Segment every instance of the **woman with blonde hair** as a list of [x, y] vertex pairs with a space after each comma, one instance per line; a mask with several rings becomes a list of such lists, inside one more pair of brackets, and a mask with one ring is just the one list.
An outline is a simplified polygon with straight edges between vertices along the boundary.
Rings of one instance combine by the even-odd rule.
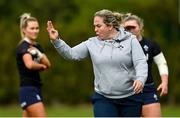
[[23, 110], [23, 117], [45, 117], [46, 115], [44, 105], [42, 101], [41, 87], [42, 85], [39, 73], [41, 71], [47, 70], [50, 67], [50, 63], [42, 48], [39, 43], [36, 42], [39, 32], [39, 25], [37, 19], [33, 17], [29, 14], [25, 13], [21, 15], [20, 22], [20, 26], [21, 40], [17, 47], [16, 51], [16, 55], [17, 65], [20, 77], [20, 82], [19, 99], [21, 106]]

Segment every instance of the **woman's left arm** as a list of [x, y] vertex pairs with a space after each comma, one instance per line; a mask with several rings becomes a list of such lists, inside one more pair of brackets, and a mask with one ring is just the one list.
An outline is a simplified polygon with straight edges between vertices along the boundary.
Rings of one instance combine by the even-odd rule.
[[45, 53], [43, 53], [35, 47], [31, 47], [27, 50], [32, 54], [33, 52], [36, 56], [37, 54], [37, 58], [40, 64], [43, 64], [48, 68], [46, 69], [50, 68], [51, 65], [50, 62]]
[[147, 79], [148, 71], [148, 67], [145, 55], [141, 46], [139, 42], [136, 38], [132, 36], [131, 43], [132, 59], [134, 67], [136, 74], [136, 80], [135, 80], [133, 85], [134, 87], [134, 91], [137, 93], [141, 92], [143, 89], [145, 83]]
[[157, 89], [158, 91], [161, 90], [160, 95], [161, 96], [166, 95], [168, 92], [168, 66], [165, 58], [162, 52], [160, 53], [152, 59], [154, 60], [154, 61], [158, 67], [159, 73], [161, 77], [161, 83], [158, 87]]
[[42, 53], [42, 57], [40, 61], [40, 63], [46, 65], [47, 67], [47, 69], [51, 67], [51, 64], [49, 60], [45, 54], [46, 53]]

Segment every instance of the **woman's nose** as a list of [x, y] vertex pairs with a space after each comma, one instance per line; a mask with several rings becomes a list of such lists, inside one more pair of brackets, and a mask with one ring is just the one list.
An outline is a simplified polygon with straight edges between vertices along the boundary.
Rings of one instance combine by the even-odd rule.
[[97, 32], [97, 28], [95, 28], [94, 31]]

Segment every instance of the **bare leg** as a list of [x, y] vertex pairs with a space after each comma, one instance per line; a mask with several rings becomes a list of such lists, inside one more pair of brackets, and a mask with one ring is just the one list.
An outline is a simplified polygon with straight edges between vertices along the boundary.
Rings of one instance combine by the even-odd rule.
[[29, 117], [46, 117], [45, 109], [43, 103], [42, 102], [38, 102], [38, 103], [33, 104], [26, 108], [26, 110], [28, 114]]
[[25, 110], [23, 110], [23, 114], [22, 117], [25, 118], [29, 117], [27, 111]]
[[153, 103], [151, 104], [143, 105], [142, 110], [142, 116], [145, 117], [161, 117], [161, 108], [160, 103]]

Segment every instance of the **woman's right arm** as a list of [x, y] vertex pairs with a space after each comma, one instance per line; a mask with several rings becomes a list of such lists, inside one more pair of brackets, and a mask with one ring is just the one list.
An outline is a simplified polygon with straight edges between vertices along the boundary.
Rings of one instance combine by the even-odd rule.
[[72, 48], [68, 45], [62, 40], [60, 39], [56, 39], [58, 40], [52, 41], [52, 42], [54, 46], [60, 55], [64, 57], [65, 59], [72, 60], [77, 60], [79, 61], [85, 58], [89, 55], [88, 49], [86, 43], [87, 42], [83, 42], [79, 44]]
[[51, 21], [48, 21], [47, 26], [47, 30], [49, 34], [49, 38], [50, 36], [51, 41], [58, 52], [58, 53], [66, 59], [73, 60], [81, 60], [88, 56], [89, 52], [88, 54], [88, 49], [85, 42], [83, 42], [76, 46], [72, 48], [65, 43], [64, 41], [59, 38], [59, 36], [58, 32], [54, 27]]
[[47, 66], [43, 64], [35, 63], [37, 62], [33, 61], [32, 57], [29, 53], [25, 53], [23, 56], [23, 60], [25, 64], [26, 67], [31, 70], [43, 70], [47, 69]]

